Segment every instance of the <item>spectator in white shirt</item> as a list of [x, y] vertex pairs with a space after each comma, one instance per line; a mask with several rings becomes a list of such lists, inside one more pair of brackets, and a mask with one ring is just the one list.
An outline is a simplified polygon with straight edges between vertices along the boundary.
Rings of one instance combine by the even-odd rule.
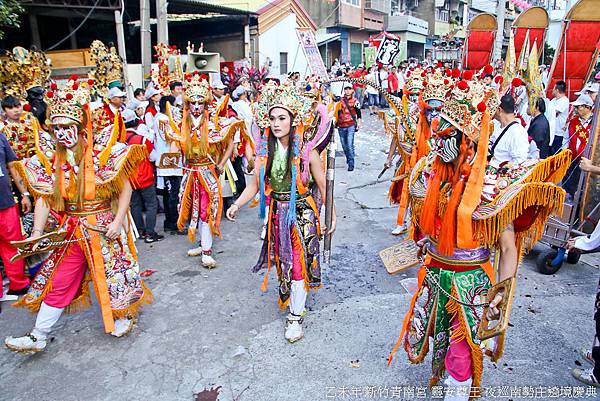
[[553, 155], [559, 152], [568, 141], [567, 128], [567, 121], [569, 109], [569, 101], [566, 95], [566, 82], [561, 80], [556, 82], [553, 91], [553, 95], [554, 97], [551, 102], [551, 108], [554, 114], [554, 129], [551, 133], [552, 138], [551, 141], [551, 154]]
[[515, 99], [509, 94], [505, 94], [501, 99], [500, 106], [494, 118], [500, 122], [500, 132], [491, 139], [490, 144], [490, 152], [489, 154], [492, 158], [491, 164], [496, 167], [505, 162], [509, 162], [517, 164], [521, 163], [527, 159], [529, 148], [528, 133], [515, 117]]

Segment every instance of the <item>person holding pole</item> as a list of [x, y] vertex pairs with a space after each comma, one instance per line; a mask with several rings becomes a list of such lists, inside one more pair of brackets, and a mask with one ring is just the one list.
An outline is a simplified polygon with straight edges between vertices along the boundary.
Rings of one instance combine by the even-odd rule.
[[309, 147], [316, 141], [304, 142], [305, 127], [304, 120], [312, 105], [312, 99], [303, 98], [295, 87], [288, 83], [279, 85], [273, 81], [263, 87], [256, 110], [257, 124], [264, 131], [258, 146], [256, 166], [257, 179], [249, 182], [245, 190], [227, 211], [227, 219], [234, 221], [241, 207], [250, 201], [260, 192], [260, 211], [263, 218], [266, 211], [266, 196], [270, 195], [271, 200], [268, 212], [267, 235], [263, 243], [258, 262], [252, 271], [268, 268], [261, 290], [265, 291], [271, 266], [275, 265], [279, 281], [279, 305], [282, 309], [290, 307], [284, 336], [291, 344], [304, 337], [303, 324], [306, 300], [309, 290], [321, 287], [321, 272], [319, 256], [319, 243], [322, 233], [332, 234], [336, 229], [335, 206], [331, 205], [333, 214], [331, 227], [320, 226], [319, 211], [315, 196], [318, 190], [321, 200], [326, 198], [326, 180], [322, 162], [316, 149]]

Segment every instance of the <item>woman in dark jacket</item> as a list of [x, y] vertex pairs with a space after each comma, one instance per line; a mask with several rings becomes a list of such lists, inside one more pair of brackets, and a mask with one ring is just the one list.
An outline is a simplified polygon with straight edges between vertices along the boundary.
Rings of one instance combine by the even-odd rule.
[[546, 159], [550, 154], [550, 130], [549, 123], [544, 114], [546, 110], [546, 106], [543, 98], [538, 98], [535, 103], [533, 114], [533, 118], [530, 123], [528, 131], [528, 135], [533, 138], [539, 150], [540, 159]]

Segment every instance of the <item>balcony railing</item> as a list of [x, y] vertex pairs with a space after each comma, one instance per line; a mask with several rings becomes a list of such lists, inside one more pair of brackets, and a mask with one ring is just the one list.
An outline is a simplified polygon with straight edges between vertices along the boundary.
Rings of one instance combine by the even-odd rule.
[[365, 3], [365, 9], [380, 12], [386, 14], [386, 15], [390, 13], [391, 9], [391, 0], [366, 0]]

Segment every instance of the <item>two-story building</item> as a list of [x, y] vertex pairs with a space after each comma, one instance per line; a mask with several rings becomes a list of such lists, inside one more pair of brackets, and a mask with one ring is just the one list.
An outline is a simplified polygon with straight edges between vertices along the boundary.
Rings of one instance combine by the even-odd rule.
[[385, 26], [385, 17], [390, 13], [391, 5], [391, 0], [299, 0], [317, 24], [317, 38], [322, 55], [328, 66], [336, 59], [343, 63], [349, 63], [357, 65], [363, 62], [363, 48], [368, 45], [369, 37], [384, 30]]

